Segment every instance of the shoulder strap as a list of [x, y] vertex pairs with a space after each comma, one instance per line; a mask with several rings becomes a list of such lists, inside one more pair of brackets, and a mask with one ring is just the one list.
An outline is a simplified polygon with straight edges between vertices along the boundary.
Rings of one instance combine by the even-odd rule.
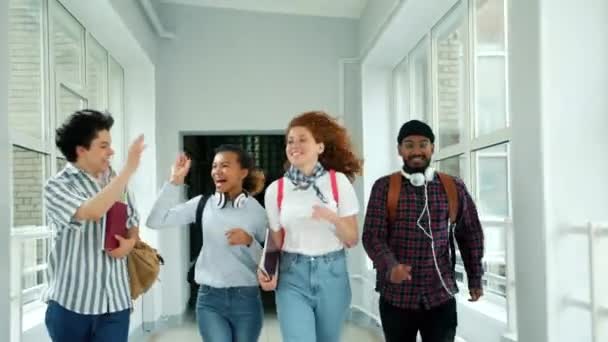
[[282, 177], [278, 179], [277, 201], [277, 206], [280, 212], [282, 205], [284, 194], [284, 177]]
[[201, 231], [201, 247], [203, 242], [202, 227], [202, 216], [204, 208], [208, 198], [209, 197], [203, 194], [200, 199], [197, 205], [196, 213], [195, 222], [196, 227]]
[[337, 205], [339, 205], [339, 197], [338, 186], [337, 182], [336, 171], [332, 169], [328, 172], [330, 172], [330, 179], [333, 197]]
[[443, 186], [446, 193], [448, 199], [449, 219], [451, 224], [455, 223], [457, 218], [459, 207], [458, 194], [455, 182], [452, 176], [441, 172], [436, 172]]
[[[284, 196], [284, 177], [282, 177], [278, 179], [277, 200], [277, 204], [279, 215], [280, 217], [280, 213]], [[281, 233], [281, 242], [279, 248], [282, 249], [284, 241], [285, 241], [285, 231], [282, 227], [280, 231]]]
[[389, 188], [387, 198], [387, 205], [389, 226], [392, 226], [396, 218], [397, 205], [400, 193], [401, 188], [402, 176], [400, 172], [396, 172], [391, 174], [389, 180]]

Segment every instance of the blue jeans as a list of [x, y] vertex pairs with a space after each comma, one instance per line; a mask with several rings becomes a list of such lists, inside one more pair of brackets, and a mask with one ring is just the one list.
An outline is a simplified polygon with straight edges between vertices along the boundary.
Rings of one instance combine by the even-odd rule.
[[346, 263], [345, 251], [341, 250], [320, 256], [314, 257], [291, 253], [282, 252], [280, 264], [279, 282], [276, 293], [276, 299], [278, 316], [283, 342], [339, 342], [351, 301], [351, 291]]
[[130, 310], [125, 310], [117, 312], [98, 315], [83, 315], [66, 309], [54, 301], [50, 301], [48, 304], [45, 317], [45, 323], [50, 337], [53, 342], [125, 342], [128, 340], [130, 314]]
[[256, 342], [260, 336], [263, 322], [263, 309], [259, 287], [243, 287], [215, 288], [200, 284], [198, 295], [196, 311], [200, 334], [205, 342]]

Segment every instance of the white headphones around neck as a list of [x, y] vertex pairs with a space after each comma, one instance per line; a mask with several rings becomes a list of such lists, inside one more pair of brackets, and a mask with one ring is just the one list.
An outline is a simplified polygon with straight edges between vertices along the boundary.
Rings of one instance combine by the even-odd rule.
[[[409, 180], [412, 185], [416, 187], [424, 186], [424, 206], [422, 211], [416, 222], [417, 227], [430, 239], [433, 259], [436, 271], [438, 276], [445, 291], [453, 298], [455, 294], [451, 292], [444, 280], [437, 261], [437, 255], [435, 249], [435, 243], [432, 228], [431, 215], [429, 205], [429, 199], [427, 187], [427, 183], [433, 181], [435, 173], [435, 169], [429, 166], [426, 169], [424, 173], [419, 172], [419, 173], [408, 174], [402, 168], [401, 172], [404, 177]], [[427, 229], [423, 226], [422, 221], [426, 216], [428, 227]], [[448, 226], [448, 239], [450, 234], [454, 234], [454, 231]]]
[[416, 173], [410, 174], [406, 173], [402, 168], [401, 172], [404, 177], [409, 180], [412, 185], [417, 187], [422, 186], [426, 183], [432, 181], [434, 177], [435, 173], [435, 172], [434, 168], [429, 166], [430, 167], [427, 167], [424, 173]]
[[[245, 191], [240, 194], [232, 201], [234, 209], [235, 208], [242, 208], [245, 204], [249, 198], [249, 194]], [[215, 200], [218, 208], [225, 208], [227, 204], [229, 201], [228, 197], [225, 193], [217, 192], [214, 195]]]

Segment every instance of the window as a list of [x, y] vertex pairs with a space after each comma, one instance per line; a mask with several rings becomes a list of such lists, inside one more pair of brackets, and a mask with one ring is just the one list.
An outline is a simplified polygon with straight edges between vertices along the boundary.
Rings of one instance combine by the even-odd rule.
[[59, 77], [61, 81], [69, 84], [70, 86], [81, 89], [84, 85], [85, 29], [58, 1], [50, 1], [51, 42], [51, 49], [52, 63], [55, 73]]
[[435, 106], [437, 115], [436, 130], [438, 147], [445, 147], [458, 144], [462, 141], [466, 133], [464, 124], [467, 107], [468, 82], [466, 61], [468, 45], [467, 41], [468, 27], [466, 16], [466, 8], [462, 2], [432, 30], [433, 49], [434, 89]]
[[48, 157], [43, 153], [37, 152], [13, 145], [13, 187], [13, 227], [42, 226], [43, 222], [42, 199], [42, 188], [44, 184]]
[[43, 126], [43, 60], [42, 37], [43, 22], [42, 17], [42, 4], [40, 0], [26, 0], [9, 2], [9, 108], [9, 124], [16, 139], [24, 140], [28, 138], [41, 146], [44, 133]]
[[475, 136], [482, 136], [508, 127], [507, 102], [507, 84], [505, 24], [505, 0], [475, 0], [474, 14], [476, 42], [475, 47], [475, 76], [476, 80], [475, 93], [475, 112], [476, 116], [475, 125]]
[[[410, 102], [410, 119], [423, 119], [432, 126], [436, 135], [434, 162], [437, 169], [460, 178], [464, 181], [477, 206], [485, 237], [485, 256], [483, 262], [485, 273], [483, 280], [487, 298], [501, 305], [506, 305], [510, 317], [514, 317], [515, 304], [514, 275], [506, 261], [506, 250], [512, 250], [511, 226], [510, 159], [510, 147], [511, 133], [509, 126], [508, 85], [508, 43], [506, 26], [506, 0], [460, 0], [407, 55], [407, 68], [410, 79], [409, 98], [399, 100], [400, 104]], [[466, 288], [466, 277], [462, 258], [457, 250], [456, 276], [462, 287]], [[398, 66], [393, 71], [394, 83], [400, 84], [401, 70]], [[396, 96], [403, 97], [404, 89], [395, 86]], [[516, 326], [515, 320], [509, 320], [509, 329], [513, 332]], [[427, 70], [431, 70], [431, 77], [426, 79]], [[427, 118], [419, 113], [429, 113]]]
[[[116, 110], [115, 127], [121, 127], [112, 133], [116, 151], [124, 150], [123, 94], [124, 72], [119, 63], [110, 57], [107, 52], [57, 0], [9, 0], [9, 121], [11, 129], [12, 159], [12, 197], [13, 211], [12, 234], [13, 268], [19, 271], [13, 273], [12, 286], [21, 286], [20, 296], [13, 300], [12, 306], [26, 311], [39, 306], [40, 293], [46, 282], [46, 259], [50, 250], [50, 233], [46, 226], [43, 202], [43, 187], [48, 178], [66, 165], [66, 159], [56, 150], [54, 142], [55, 129], [74, 111], [88, 107], [104, 111], [109, 107]], [[13, 322], [27, 328], [20, 321]], [[19, 331], [21, 327], [15, 326], [15, 331]]]
[[395, 96], [394, 107], [396, 123], [395, 121], [397, 129], [404, 122], [406, 121], [409, 116], [410, 111], [409, 104], [409, 91], [410, 87], [409, 66], [407, 58], [398, 65], [394, 71], [394, 90]]
[[412, 117], [428, 123], [430, 123], [432, 118], [431, 111], [431, 90], [430, 71], [430, 44], [428, 38], [424, 37], [409, 54], [410, 68], [410, 88], [411, 107], [410, 112]]
[[108, 79], [108, 55], [106, 50], [89, 34], [87, 35], [86, 56], [86, 74], [88, 90], [89, 106], [92, 108], [104, 111], [108, 108], [107, 103]]

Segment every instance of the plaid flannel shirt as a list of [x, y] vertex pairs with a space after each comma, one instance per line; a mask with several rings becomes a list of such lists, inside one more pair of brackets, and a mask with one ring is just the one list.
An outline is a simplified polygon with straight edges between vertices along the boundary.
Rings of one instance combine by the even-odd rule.
[[[424, 207], [425, 200], [424, 187], [413, 187], [408, 180], [403, 179], [397, 207], [397, 214], [393, 227], [388, 227], [387, 200], [389, 184], [389, 175], [377, 180], [372, 189], [365, 219], [362, 242], [377, 271], [376, 291], [380, 293], [382, 300], [394, 306], [406, 309], [433, 308], [446, 302], [452, 298], [444, 289], [437, 273], [433, 258], [430, 239], [417, 225], [417, 221]], [[459, 211], [454, 234], [463, 260], [468, 279], [469, 289], [481, 288], [483, 247], [483, 233], [475, 205], [464, 184], [460, 179], [454, 177], [458, 193]], [[431, 226], [438, 266], [447, 286], [453, 294], [458, 291], [455, 281], [455, 273], [452, 267], [448, 229], [449, 213], [447, 196], [439, 179], [436, 175], [434, 180], [428, 183], [428, 202], [431, 218]], [[390, 283], [390, 269], [399, 263], [411, 265], [412, 280], [397, 284]], [[428, 233], [428, 215], [426, 213], [420, 221]]]

